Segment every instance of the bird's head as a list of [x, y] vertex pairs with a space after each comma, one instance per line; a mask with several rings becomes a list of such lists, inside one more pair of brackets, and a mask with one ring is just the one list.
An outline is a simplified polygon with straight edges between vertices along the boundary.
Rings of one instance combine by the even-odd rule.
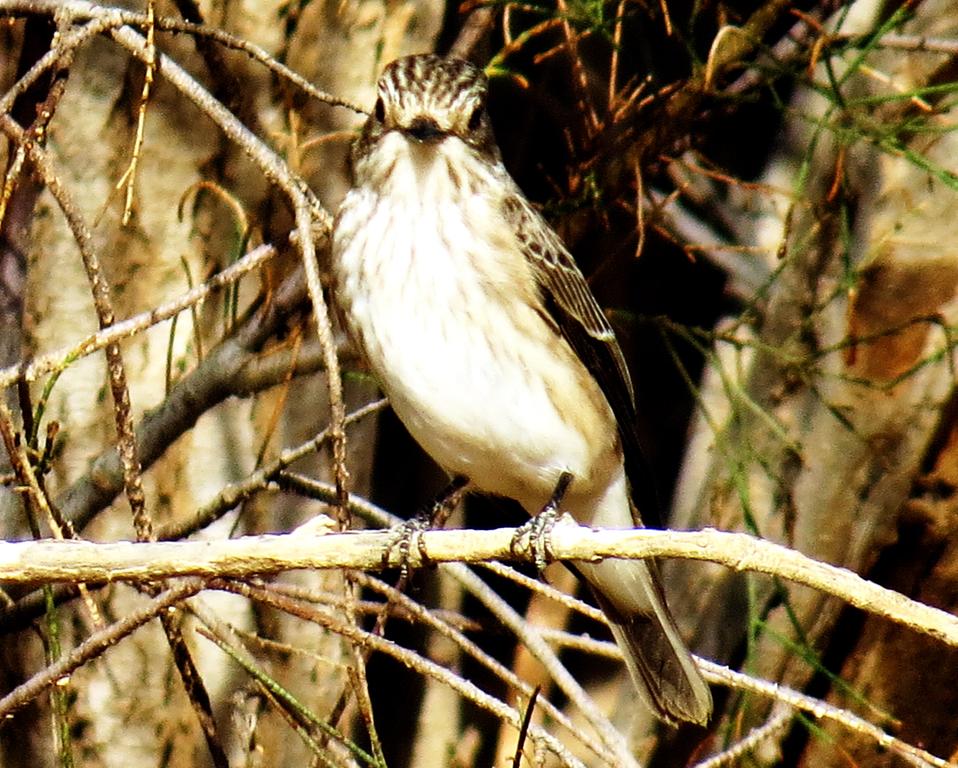
[[439, 145], [450, 139], [458, 140], [478, 154], [493, 157], [498, 156], [486, 108], [488, 81], [482, 70], [466, 61], [426, 54], [403, 57], [394, 61], [385, 68], [378, 82], [375, 105], [353, 150], [354, 159], [369, 155], [380, 141], [392, 134], [398, 134], [414, 145], [425, 147]]

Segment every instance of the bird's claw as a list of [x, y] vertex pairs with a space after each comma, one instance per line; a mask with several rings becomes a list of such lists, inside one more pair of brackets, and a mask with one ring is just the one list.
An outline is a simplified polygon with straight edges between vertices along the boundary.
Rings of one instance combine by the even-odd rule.
[[510, 550], [515, 557], [524, 557], [531, 556], [537, 570], [540, 574], [554, 559], [551, 547], [551, 533], [557, 518], [557, 507], [550, 502], [537, 514], [517, 529], [510, 544]]
[[422, 534], [435, 527], [444, 525], [452, 508], [457, 504], [468, 483], [464, 476], [455, 476], [426, 510], [422, 511], [414, 517], [395, 526], [391, 529], [394, 535], [383, 554], [383, 568], [387, 567], [394, 553], [398, 548], [400, 564], [400, 587], [407, 585], [411, 573], [410, 554], [414, 540], [418, 549], [420, 563], [425, 566], [431, 565], [425, 546]]
[[572, 473], [565, 471], [560, 474], [551, 498], [537, 515], [517, 529], [510, 545], [512, 555], [518, 556], [531, 554], [537, 570], [540, 574], [554, 558], [551, 548], [551, 532], [556, 523], [557, 511], [573, 479]]
[[432, 528], [432, 518], [424, 515], [418, 515], [391, 528], [392, 537], [383, 554], [382, 562], [384, 568], [389, 566], [395, 552], [399, 552], [400, 586], [408, 583], [412, 570], [410, 556], [414, 541], [417, 547], [420, 565], [428, 566], [430, 562], [425, 546], [422, 534]]

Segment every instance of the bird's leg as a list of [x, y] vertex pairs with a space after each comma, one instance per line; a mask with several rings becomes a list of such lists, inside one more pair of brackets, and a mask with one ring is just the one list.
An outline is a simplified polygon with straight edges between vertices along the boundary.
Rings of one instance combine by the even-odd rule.
[[404, 586], [408, 581], [410, 574], [409, 557], [413, 542], [416, 542], [422, 562], [427, 564], [428, 558], [422, 542], [422, 533], [436, 527], [442, 528], [455, 507], [468, 483], [468, 478], [457, 474], [437, 496], [432, 503], [421, 509], [414, 517], [395, 526], [393, 530], [395, 537], [384, 552], [383, 563], [385, 567], [394, 549], [398, 549], [400, 556], [400, 576], [399, 585]]
[[531, 550], [537, 570], [541, 573], [549, 563], [551, 559], [549, 537], [556, 520], [558, 509], [573, 479], [573, 474], [563, 470], [549, 500], [539, 513], [534, 516], [526, 523], [519, 527], [511, 543], [511, 548], [514, 554], [518, 554], [524, 550]]
[[419, 516], [424, 518], [428, 523], [430, 528], [443, 528], [448, 520], [448, 518], [457, 505], [465, 489], [469, 483], [469, 478], [457, 474], [439, 493], [428, 510], [423, 510]]

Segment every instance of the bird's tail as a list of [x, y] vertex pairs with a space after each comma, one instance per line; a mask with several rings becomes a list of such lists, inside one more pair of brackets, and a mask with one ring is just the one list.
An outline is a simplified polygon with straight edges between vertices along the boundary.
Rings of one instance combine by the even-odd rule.
[[682, 639], [666, 603], [655, 565], [648, 562], [610, 559], [597, 563], [575, 563], [575, 569], [591, 587], [599, 605], [608, 619], [617, 644], [623, 653], [629, 673], [641, 695], [660, 718], [669, 723], [685, 721], [703, 725], [708, 721], [712, 708], [711, 694]]

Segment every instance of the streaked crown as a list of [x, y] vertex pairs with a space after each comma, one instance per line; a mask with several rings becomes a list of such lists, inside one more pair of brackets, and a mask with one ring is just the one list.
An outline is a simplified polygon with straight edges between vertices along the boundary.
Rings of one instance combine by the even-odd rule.
[[488, 81], [481, 69], [463, 60], [424, 54], [404, 57], [394, 61], [385, 68], [378, 82], [376, 104], [354, 149], [354, 158], [362, 157], [387, 132], [398, 131], [411, 140], [423, 144], [437, 142], [448, 137], [457, 137], [478, 152], [498, 157], [485, 107]]

